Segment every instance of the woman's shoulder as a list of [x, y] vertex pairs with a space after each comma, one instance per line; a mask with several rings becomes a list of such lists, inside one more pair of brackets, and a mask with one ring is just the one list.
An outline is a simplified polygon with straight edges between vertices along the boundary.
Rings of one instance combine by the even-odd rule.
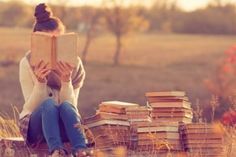
[[80, 66], [82, 63], [82, 61], [80, 57], [78, 55], [77, 60], [77, 66]]
[[81, 59], [78, 55], [77, 60], [77, 64], [75, 66], [77, 70], [81, 68], [83, 68], [83, 64]]
[[24, 56], [21, 58], [20, 63], [19, 62], [20, 67], [24, 66], [24, 67], [28, 65], [28, 57], [30, 52], [26, 52]]

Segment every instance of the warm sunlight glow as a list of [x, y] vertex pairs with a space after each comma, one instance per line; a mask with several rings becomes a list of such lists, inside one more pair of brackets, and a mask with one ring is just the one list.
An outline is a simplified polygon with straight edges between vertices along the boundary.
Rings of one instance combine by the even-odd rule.
[[[30, 4], [36, 4], [41, 2], [50, 3], [65, 3], [68, 5], [76, 6], [77, 5], [90, 5], [99, 6], [103, 1], [107, 1], [105, 0], [21, 0], [23, 1]], [[182, 8], [187, 11], [192, 11], [196, 9], [204, 7], [210, 2], [212, 2], [212, 0], [177, 0], [177, 4]], [[124, 0], [125, 4], [125, 5], [134, 4], [140, 4], [149, 7], [156, 1], [154, 0]], [[236, 1], [236, 0], [222, 0], [222, 2], [228, 2], [235, 3]], [[10, 1], [8, 0], [0, 0], [1, 1]]]

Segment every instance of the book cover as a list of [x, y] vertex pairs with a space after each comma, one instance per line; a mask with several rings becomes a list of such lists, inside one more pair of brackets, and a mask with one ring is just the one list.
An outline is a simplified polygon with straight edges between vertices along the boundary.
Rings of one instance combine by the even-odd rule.
[[33, 32], [31, 35], [31, 53], [30, 64], [34, 66], [38, 64], [40, 60], [42, 60], [47, 63], [49, 63], [49, 67], [53, 69], [55, 69], [56, 63], [58, 61], [62, 61], [67, 62], [73, 65], [74, 66], [76, 66], [78, 62], [78, 36], [74, 33], [67, 33], [59, 35], [49, 34], [51, 33], [39, 32]]
[[111, 106], [123, 108], [135, 107], [139, 107], [139, 104], [133, 103], [124, 102], [118, 101], [106, 101], [102, 102], [99, 106], [99, 107], [102, 106]]
[[130, 126], [129, 122], [128, 121], [114, 120], [103, 120], [93, 123], [87, 124], [87, 127], [90, 128], [103, 125], [119, 125], [126, 126]]
[[159, 97], [157, 96], [163, 97], [167, 96], [168, 97], [172, 96], [175, 97], [183, 97], [187, 94], [183, 91], [164, 91], [162, 92], [148, 92], [145, 94], [147, 98], [148, 97]]
[[154, 108], [163, 108], [161, 107], [168, 108], [178, 108], [178, 107], [182, 108], [191, 109], [191, 104], [188, 102], [154, 102], [156, 103], [151, 103], [150, 106]]

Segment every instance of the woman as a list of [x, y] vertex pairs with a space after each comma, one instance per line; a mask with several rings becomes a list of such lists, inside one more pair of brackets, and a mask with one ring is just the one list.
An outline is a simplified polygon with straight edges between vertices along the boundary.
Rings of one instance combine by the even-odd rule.
[[[80, 89], [82, 87], [85, 76], [85, 72], [81, 61], [78, 57], [78, 63], [76, 67], [73, 67], [67, 63], [59, 61], [57, 64], [56, 70], [52, 70], [48, 68], [48, 63], [41, 61], [35, 66], [31, 66], [29, 61], [30, 59], [30, 51], [22, 59], [20, 62], [20, 82], [25, 102], [21, 113], [20, 114], [20, 130], [28, 145], [32, 147], [42, 142], [46, 142], [49, 148], [49, 153], [53, 156], [66, 156], [66, 152], [62, 142], [69, 141], [72, 147], [73, 155], [81, 157], [85, 153], [82, 149], [86, 148], [85, 138], [81, 130], [77, 126], [80, 122], [80, 116], [77, 109], [77, 101]], [[56, 34], [60, 34], [64, 33], [65, 28], [62, 22], [58, 18], [53, 16], [50, 8], [43, 3], [36, 6], [35, 11], [35, 16], [36, 20], [33, 31], [41, 31]]]

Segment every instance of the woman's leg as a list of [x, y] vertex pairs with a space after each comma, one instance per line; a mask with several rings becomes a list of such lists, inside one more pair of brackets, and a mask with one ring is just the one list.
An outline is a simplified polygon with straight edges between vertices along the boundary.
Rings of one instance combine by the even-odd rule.
[[62, 102], [64, 103], [60, 104], [59, 109], [60, 118], [61, 118], [65, 127], [66, 133], [72, 146], [72, 151], [75, 153], [78, 149], [82, 148], [86, 148], [85, 139], [85, 138], [81, 130], [80, 129], [75, 127], [74, 125], [76, 124], [80, 124], [80, 117], [79, 117], [77, 112], [73, 106], [67, 102]]
[[30, 119], [29, 136], [30, 141], [34, 143], [37, 143], [38, 139], [44, 137], [46, 141], [49, 148], [49, 152], [52, 153], [54, 150], [59, 149], [64, 149], [63, 146], [63, 144], [60, 137], [59, 120], [59, 115], [58, 108], [55, 101], [51, 99], [47, 99], [41, 104], [37, 110], [33, 112]]

